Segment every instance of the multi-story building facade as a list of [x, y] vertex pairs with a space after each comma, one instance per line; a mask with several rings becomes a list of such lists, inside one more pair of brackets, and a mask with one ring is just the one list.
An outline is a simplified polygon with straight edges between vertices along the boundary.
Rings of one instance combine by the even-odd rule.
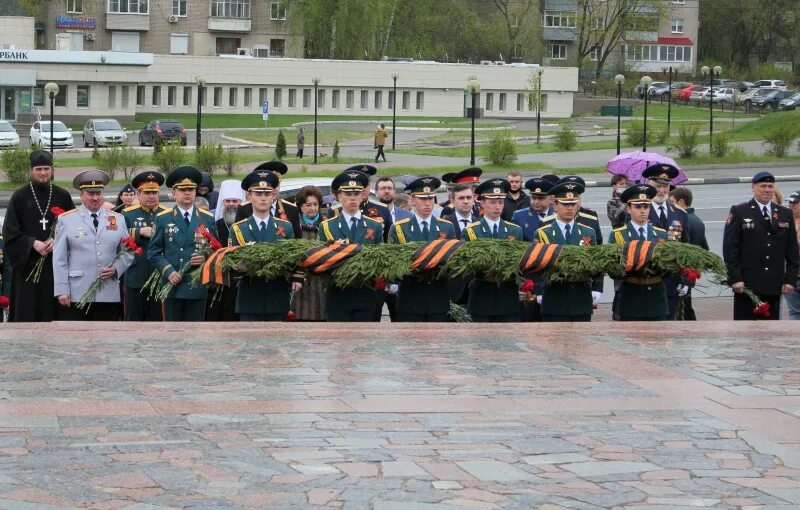
[[213, 56], [223, 54], [255, 54], [260, 57], [303, 57], [303, 36], [294, 32], [300, 24], [292, 22], [287, 0], [52, 0], [44, 3], [39, 29], [44, 31], [42, 49], [66, 51], [105, 51], [138, 52], [158, 54]]

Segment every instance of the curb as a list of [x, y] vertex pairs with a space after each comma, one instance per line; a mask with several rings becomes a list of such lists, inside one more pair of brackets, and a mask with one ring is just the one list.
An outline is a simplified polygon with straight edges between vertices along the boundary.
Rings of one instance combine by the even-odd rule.
[[[688, 178], [685, 184], [688, 185], [708, 185], [731, 184], [743, 184], [750, 183], [752, 177], [746, 176], [740, 177], [722, 177], [700, 178]], [[787, 175], [785, 176], [775, 176], [775, 182], [785, 182], [800, 181], [800, 175]], [[607, 181], [596, 181], [586, 180], [585, 187], [601, 187], [610, 186], [610, 179]]]

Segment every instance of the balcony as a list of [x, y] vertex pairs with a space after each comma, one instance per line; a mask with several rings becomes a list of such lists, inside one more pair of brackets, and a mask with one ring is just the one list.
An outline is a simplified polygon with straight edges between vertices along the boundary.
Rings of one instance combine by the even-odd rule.
[[149, 31], [149, 22], [150, 18], [149, 14], [108, 13], [106, 13], [106, 29], [111, 30], [138, 31]]
[[247, 18], [210, 17], [208, 18], [208, 30], [212, 32], [251, 32], [251, 19]]
[[637, 31], [627, 30], [624, 35], [624, 40], [632, 42], [653, 42], [657, 41], [659, 36], [658, 31]]

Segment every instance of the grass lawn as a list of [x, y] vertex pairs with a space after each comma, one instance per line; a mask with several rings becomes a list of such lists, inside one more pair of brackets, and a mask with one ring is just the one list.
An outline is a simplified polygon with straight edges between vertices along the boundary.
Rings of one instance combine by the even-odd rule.
[[[373, 133], [369, 131], [323, 130], [318, 132], [318, 145], [328, 145], [332, 144], [337, 140], [342, 144], [349, 141], [357, 140], [372, 139]], [[258, 143], [267, 143], [274, 146], [277, 140], [277, 133], [273, 132], [238, 130], [226, 131], [226, 135], [233, 137], [247, 140]], [[306, 130], [306, 150], [313, 147], [313, 131]], [[293, 130], [291, 133], [285, 133], [287, 146], [296, 144], [296, 137]]]
[[712, 155], [708, 153], [701, 153], [691, 158], [673, 158], [676, 153], [668, 154], [679, 163], [683, 165], [698, 165], [721, 164], [758, 163], [764, 163], [786, 161], [800, 161], [800, 156], [794, 155], [787, 156], [783, 158], [779, 158], [772, 156], [759, 156], [747, 154], [731, 154], [721, 158]]
[[[709, 112], [708, 107], [687, 106], [672, 104], [671, 117], [673, 122], [677, 119], [707, 121], [709, 117]], [[667, 119], [668, 107], [666, 103], [662, 105], [658, 103], [648, 103], [648, 120], [660, 118]], [[733, 112], [727, 109], [724, 111], [714, 108], [714, 118], [724, 118], [733, 117]], [[634, 106], [633, 117], [643, 117], [644, 113], [644, 104]], [[736, 118], [745, 117], [757, 118], [760, 114], [754, 114], [746, 115], [744, 112], [737, 110], [736, 114]]]
[[[469, 157], [470, 153], [470, 147], [427, 148], [403, 149], [396, 151], [401, 153], [432, 156], [453, 157]], [[533, 143], [517, 144], [517, 154], [533, 154], [562, 152], [554, 143], [548, 142], [543, 142], [539, 144]], [[578, 142], [577, 147], [572, 151], [578, 151], [607, 149], [616, 147], [616, 138], [613, 139]], [[486, 156], [488, 151], [485, 145], [476, 146], [476, 156]], [[631, 147], [623, 138], [622, 143], [622, 147]]]
[[[80, 157], [72, 158], [63, 157], [55, 159], [55, 168], [69, 168], [96, 167], [96, 162], [90, 157]], [[270, 151], [265, 153], [239, 153], [239, 163], [244, 164], [274, 160], [274, 151]], [[287, 164], [303, 163], [312, 164], [313, 159], [313, 155], [309, 155], [302, 159], [302, 160], [291, 155], [283, 160]], [[339, 157], [338, 163], [342, 164], [363, 162], [364, 158]], [[329, 155], [325, 157], [318, 157], [318, 163], [335, 163]], [[153, 165], [152, 156], [148, 154], [145, 158], [143, 165], [146, 166]], [[185, 160], [186, 164], [193, 164], [194, 158], [188, 153]]]

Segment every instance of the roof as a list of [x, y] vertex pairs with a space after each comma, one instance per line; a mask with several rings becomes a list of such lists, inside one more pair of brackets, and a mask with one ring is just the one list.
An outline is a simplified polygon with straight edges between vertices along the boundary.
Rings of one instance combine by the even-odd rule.
[[626, 43], [658, 44], [661, 45], [686, 46], [693, 46], [694, 42], [690, 38], [684, 37], [658, 37], [656, 41], [652, 41], [626, 40]]

